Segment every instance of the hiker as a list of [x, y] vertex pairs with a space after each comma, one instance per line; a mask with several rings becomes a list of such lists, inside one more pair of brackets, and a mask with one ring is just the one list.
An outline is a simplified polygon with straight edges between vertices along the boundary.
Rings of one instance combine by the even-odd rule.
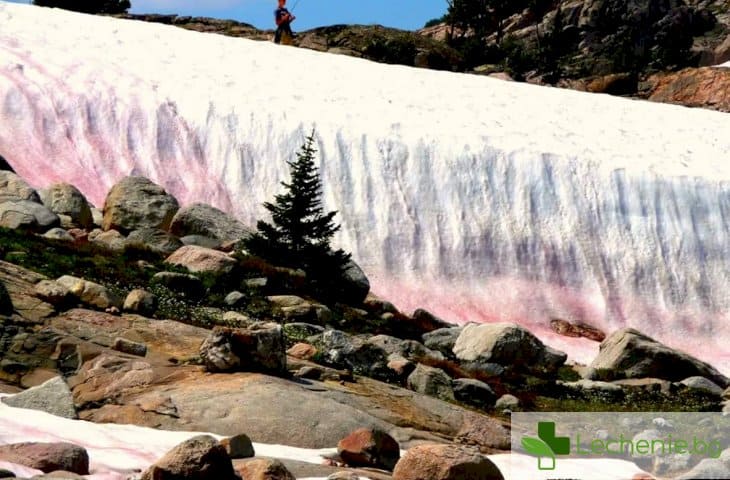
[[286, 0], [278, 0], [278, 7], [275, 11], [275, 19], [277, 27], [274, 40], [275, 43], [285, 45], [291, 45], [293, 40], [293, 33], [290, 26], [291, 22], [295, 20], [296, 17], [292, 16], [285, 6], [286, 4]]

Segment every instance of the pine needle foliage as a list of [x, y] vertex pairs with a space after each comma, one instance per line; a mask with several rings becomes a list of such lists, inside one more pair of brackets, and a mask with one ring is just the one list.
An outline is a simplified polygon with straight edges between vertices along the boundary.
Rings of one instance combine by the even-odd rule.
[[315, 161], [315, 132], [312, 131], [296, 156], [297, 160], [289, 163], [291, 177], [290, 182], [281, 182], [286, 191], [275, 196], [275, 201], [262, 204], [271, 214], [272, 223], [261, 220], [257, 221], [257, 232], [244, 241], [244, 247], [252, 254], [277, 265], [303, 269], [315, 289], [320, 291], [337, 284], [351, 256], [340, 249], [334, 251], [331, 246], [331, 239], [340, 228], [333, 220], [338, 211], [325, 212], [321, 200], [322, 187], [321, 180]]

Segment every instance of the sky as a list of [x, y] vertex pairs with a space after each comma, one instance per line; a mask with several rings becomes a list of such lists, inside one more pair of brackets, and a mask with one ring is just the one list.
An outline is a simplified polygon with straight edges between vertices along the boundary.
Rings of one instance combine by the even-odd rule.
[[[442, 16], [448, 7], [445, 0], [288, 0], [287, 6], [297, 18], [293, 25], [294, 30], [305, 30], [320, 26], [339, 24], [376, 24], [408, 30], [420, 29], [428, 20]], [[251, 24], [262, 29], [273, 28], [273, 12], [277, 6], [277, 0], [130, 0], [132, 5], [131, 13], [174, 13], [182, 15], [205, 16], [232, 19]], [[8, 0], [17, 3], [29, 3], [30, 0]]]

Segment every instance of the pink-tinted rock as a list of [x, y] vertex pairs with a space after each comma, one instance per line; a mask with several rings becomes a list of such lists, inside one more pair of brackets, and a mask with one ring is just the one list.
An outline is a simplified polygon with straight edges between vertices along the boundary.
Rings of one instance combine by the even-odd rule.
[[236, 470], [244, 480], [296, 480], [292, 473], [285, 467], [283, 463], [278, 460], [272, 459], [255, 459], [236, 466]]
[[503, 480], [503, 476], [494, 464], [485, 456], [473, 450], [453, 445], [421, 445], [409, 449], [397, 464], [393, 473], [393, 480]]
[[341, 458], [349, 465], [355, 467], [369, 467], [382, 468], [388, 470], [393, 470], [400, 457], [400, 449], [398, 443], [390, 435], [385, 432], [380, 430], [363, 428], [353, 432], [339, 442], [337, 448]]
[[226, 451], [212, 436], [201, 435], [192, 438], [178, 445], [170, 451], [143, 473], [142, 480], [237, 480], [231, 460]]
[[220, 251], [194, 245], [187, 245], [180, 248], [170, 255], [165, 261], [168, 263], [185, 267], [192, 272], [211, 272], [218, 273], [229, 272], [236, 266], [237, 261], [225, 253]]
[[19, 443], [0, 446], [0, 459], [39, 470], [47, 473], [59, 470], [63, 470], [83, 475], [89, 474], [89, 456], [85, 449], [74, 444], [61, 442], [62, 443]]

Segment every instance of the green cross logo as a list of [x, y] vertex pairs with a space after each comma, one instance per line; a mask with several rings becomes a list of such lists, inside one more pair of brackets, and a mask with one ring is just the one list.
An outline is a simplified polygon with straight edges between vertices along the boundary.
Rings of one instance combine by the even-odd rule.
[[[523, 437], [521, 443], [526, 452], [538, 457], [538, 470], [554, 470], [556, 467], [556, 455], [569, 455], [570, 451], [570, 441], [569, 437], [555, 437], [555, 422], [538, 422], [538, 438], [530, 437]], [[550, 458], [552, 462], [547, 466], [542, 465], [542, 458]]]

